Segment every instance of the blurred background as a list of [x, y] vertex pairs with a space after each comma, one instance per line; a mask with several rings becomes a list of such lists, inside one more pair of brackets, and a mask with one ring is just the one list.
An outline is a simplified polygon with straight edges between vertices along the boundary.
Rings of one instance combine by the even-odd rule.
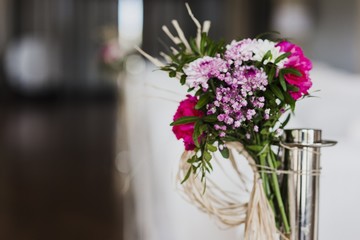
[[[173, 135], [169, 126], [178, 103], [187, 94], [176, 81], [158, 70], [135, 52], [133, 48], [136, 44], [155, 57], [168, 41], [160, 26], [166, 25], [171, 29], [171, 19], [177, 19], [187, 35], [195, 35], [196, 29], [187, 13], [183, 0], [0, 0], [0, 239], [12, 240], [75, 239], [173, 240], [188, 239], [241, 239], [241, 229], [219, 229], [213, 220], [185, 201], [176, 189], [175, 178], [178, 161], [183, 148]], [[298, 109], [289, 127], [321, 128], [325, 139], [339, 140], [337, 147], [322, 150], [322, 166], [320, 214], [320, 239], [357, 239], [360, 234], [358, 226], [360, 191], [355, 185], [360, 181], [359, 173], [360, 115], [357, 109], [360, 86], [360, 2], [356, 0], [338, 1], [332, 0], [188, 0], [193, 12], [200, 21], [211, 20], [210, 36], [215, 39], [231, 40], [254, 36], [274, 29], [302, 46], [306, 55], [313, 59], [314, 69], [311, 76], [314, 83], [313, 94], [319, 97], [298, 102]]]

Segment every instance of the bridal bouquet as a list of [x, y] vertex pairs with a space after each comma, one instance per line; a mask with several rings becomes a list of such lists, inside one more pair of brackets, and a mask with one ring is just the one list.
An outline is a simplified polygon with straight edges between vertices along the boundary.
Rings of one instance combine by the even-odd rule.
[[219, 151], [225, 159], [229, 157], [228, 142], [239, 142], [243, 147], [247, 155], [253, 159], [260, 178], [264, 193], [272, 210], [276, 227], [286, 234], [291, 231], [279, 184], [281, 179], [275, 171], [283, 168], [282, 163], [278, 158], [275, 151], [284, 127], [288, 122], [298, 100], [308, 96], [308, 91], [312, 84], [309, 74], [313, 64], [304, 54], [302, 49], [295, 44], [284, 39], [271, 40], [258, 38], [252, 39], [233, 40], [231, 43], [217, 42], [208, 37], [210, 22], [206, 21], [201, 25], [187, 5], [189, 13], [197, 27], [197, 35], [193, 38], [186, 38], [175, 19], [172, 23], [179, 36], [174, 36], [166, 26], [162, 28], [174, 44], [168, 53], [161, 53], [166, 62], [161, 62], [138, 49], [144, 55], [161, 69], [168, 72], [170, 77], [179, 78], [179, 84], [188, 86], [188, 94], [184, 100], [180, 102], [171, 124], [176, 137], [183, 140], [185, 150], [193, 152], [187, 160], [187, 173], [181, 181], [185, 182], [190, 176], [198, 176], [205, 185], [206, 177], [213, 169], [212, 163], [213, 153]]

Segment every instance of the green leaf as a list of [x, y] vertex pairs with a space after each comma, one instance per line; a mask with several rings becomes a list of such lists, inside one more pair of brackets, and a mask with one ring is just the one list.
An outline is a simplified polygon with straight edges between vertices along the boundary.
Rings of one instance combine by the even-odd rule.
[[263, 146], [257, 145], [249, 145], [247, 146], [246, 147], [246, 148], [252, 151], [256, 152], [260, 152], [263, 148]]
[[184, 85], [186, 82], [186, 76], [184, 73], [181, 77], [180, 81], [181, 85]]
[[209, 102], [210, 98], [209, 94], [205, 94], [201, 96], [195, 107], [196, 110], [198, 110], [205, 106]]
[[200, 54], [204, 54], [205, 47], [206, 45], [207, 37], [206, 33], [202, 33], [201, 35], [200, 48]]
[[193, 38], [191, 38], [189, 42], [190, 42], [190, 46], [193, 52], [193, 53], [200, 54], [199, 50], [196, 45], [196, 40]]
[[298, 92], [299, 90], [299, 88], [293, 85], [288, 84], [287, 87], [289, 90], [290, 91], [294, 92]]
[[208, 150], [212, 152], [216, 152], [217, 151], [217, 147], [214, 146], [210, 144], [208, 144], [206, 145]]
[[239, 139], [235, 137], [227, 136], [223, 137], [222, 140], [229, 142], [234, 141], [238, 141]]
[[279, 78], [280, 84], [281, 86], [284, 91], [287, 91], [287, 88], [286, 81], [285, 81], [283, 73], [282, 72], [279, 74]]
[[199, 129], [200, 133], [201, 134], [205, 132], [206, 130], [207, 132], [208, 126], [209, 125], [203, 124], [202, 124]]
[[198, 90], [197, 91], [195, 94], [195, 96], [200, 96], [203, 92], [201, 88]]
[[268, 50], [264, 56], [261, 62], [263, 62], [268, 59], [271, 60], [272, 59], [272, 55], [271, 50]]
[[210, 43], [210, 47], [209, 45], [207, 52], [207, 55], [212, 56], [214, 56], [215, 55], [217, 46], [213, 43], [211, 45]]
[[217, 115], [208, 115], [204, 117], [201, 119], [205, 122], [212, 123], [217, 121]]
[[[265, 135], [267, 135], [269, 133], [269, 129], [267, 128], [263, 128], [260, 132], [260, 134]], [[269, 121], [268, 120], [268, 122], [269, 122]]]
[[170, 71], [169, 73], [169, 77], [172, 78], [176, 77], [176, 71]]
[[303, 74], [296, 69], [292, 68], [284, 68], [286, 69], [282, 69], [281, 72], [284, 74], [290, 74], [301, 77], [302, 75]]
[[194, 90], [193, 86], [192, 88], [190, 88], [186, 91], [189, 92], [190, 92]]
[[220, 151], [221, 154], [224, 158], [228, 159], [229, 157], [229, 153], [230, 155], [229, 150], [229, 149], [225, 147], [221, 150]]
[[263, 127], [267, 127], [265, 126], [269, 127], [272, 127], [273, 125], [274, 124], [270, 121], [266, 121], [263, 125]]
[[[206, 164], [210, 169], [212, 172], [213, 170], [213, 169], [212, 165], [210, 161], [207, 161]], [[211, 172], [209, 171], [208, 171], [209, 173]]]
[[270, 69], [268, 76], [268, 82], [270, 85], [275, 75], [276, 69], [273, 65]]
[[210, 153], [208, 151], [204, 151], [203, 156], [206, 161], [210, 161], [212, 157]]
[[199, 120], [199, 117], [193, 116], [185, 116], [183, 117], [182, 117], [171, 123], [170, 126], [180, 125], [190, 123], [197, 122], [195, 121]]
[[296, 102], [291, 96], [288, 92], [286, 92], [284, 93], [285, 101], [285, 102], [289, 104], [291, 108], [292, 112], [294, 112], [295, 108]]
[[200, 127], [202, 123], [199, 119], [198, 121], [196, 121], [194, 128], [193, 136], [192, 136], [194, 143], [195, 146], [199, 148], [200, 148], [199, 141], [199, 136], [201, 135], [200, 128]]
[[277, 97], [281, 100], [284, 101], [284, 96], [282, 92], [278, 87], [274, 85], [270, 85], [270, 88], [271, 90], [275, 95]]
[[286, 53], [285, 53], [281, 55], [275, 60], [274, 64], [276, 64], [283, 60], [284, 59], [291, 55], [291, 54], [292, 53], [288, 52]]
[[288, 115], [284, 122], [281, 124], [282, 128], [284, 128], [288, 123], [291, 117], [291, 114], [288, 114]]
[[275, 98], [273, 94], [271, 93], [273, 92], [268, 91], [264, 91], [266, 92], [263, 92], [265, 97], [267, 98], [265, 99], [271, 100], [275, 100]]
[[188, 181], [189, 176], [190, 177], [192, 170], [192, 168], [191, 165], [187, 172], [184, 178], [181, 183], [182, 185], [187, 179]]
[[195, 154], [193, 157], [187, 160], [187, 162], [191, 164], [197, 162], [198, 160], [197, 156]]

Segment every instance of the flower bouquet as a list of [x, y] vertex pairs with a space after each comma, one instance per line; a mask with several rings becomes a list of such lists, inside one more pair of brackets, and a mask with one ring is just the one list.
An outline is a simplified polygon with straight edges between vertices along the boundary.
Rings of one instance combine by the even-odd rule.
[[[277, 172], [284, 167], [277, 154], [280, 137], [284, 128], [288, 122], [298, 100], [308, 96], [308, 91], [312, 84], [309, 75], [312, 65], [311, 61], [306, 57], [300, 47], [284, 39], [271, 40], [259, 38], [251, 39], [233, 40], [229, 45], [222, 41], [216, 42], [209, 38], [208, 33], [210, 26], [210, 21], [205, 21], [202, 25], [193, 15], [187, 4], [189, 14], [197, 27], [197, 35], [193, 38], [186, 38], [177, 21], [171, 21], [178, 36], [174, 36], [167, 27], [163, 26], [164, 31], [174, 44], [168, 53], [160, 53], [166, 62], [162, 62], [139, 49], [141, 53], [161, 69], [168, 72], [170, 77], [179, 79], [179, 84], [187, 86], [189, 94], [181, 101], [171, 124], [177, 139], [183, 139], [185, 150], [183, 157], [182, 169], [187, 169], [182, 176], [181, 183], [195, 184], [192, 179], [197, 178], [202, 184], [205, 193], [207, 184], [207, 174], [211, 173], [213, 167], [212, 163], [213, 153], [219, 151], [224, 158], [232, 158], [231, 150], [236, 150], [246, 157], [254, 171], [255, 180], [254, 185], [249, 203], [241, 206], [246, 208], [244, 220], [237, 223], [245, 223], [245, 239], [279, 239], [279, 234], [285, 238], [291, 232], [287, 210], [284, 206], [283, 196], [280, 187], [282, 177]], [[208, 211], [216, 215], [221, 211]], [[187, 188], [188, 194], [191, 195], [191, 188]], [[198, 195], [194, 201], [201, 201]]]

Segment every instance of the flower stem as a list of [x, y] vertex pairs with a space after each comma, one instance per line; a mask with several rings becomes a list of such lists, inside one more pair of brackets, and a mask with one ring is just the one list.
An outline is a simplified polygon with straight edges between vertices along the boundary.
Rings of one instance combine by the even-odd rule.
[[[290, 232], [290, 228], [287, 215], [285, 211], [285, 209], [281, 194], [278, 180], [277, 175], [274, 171], [271, 175], [272, 184], [274, 189], [274, 193], [277, 201], [281, 216], [284, 226], [285, 234], [291, 233]], [[273, 155], [271, 150], [270, 150], [268, 155], [267, 156], [268, 163], [270, 168], [274, 169], [275, 168], [274, 159], [274, 155]]]

